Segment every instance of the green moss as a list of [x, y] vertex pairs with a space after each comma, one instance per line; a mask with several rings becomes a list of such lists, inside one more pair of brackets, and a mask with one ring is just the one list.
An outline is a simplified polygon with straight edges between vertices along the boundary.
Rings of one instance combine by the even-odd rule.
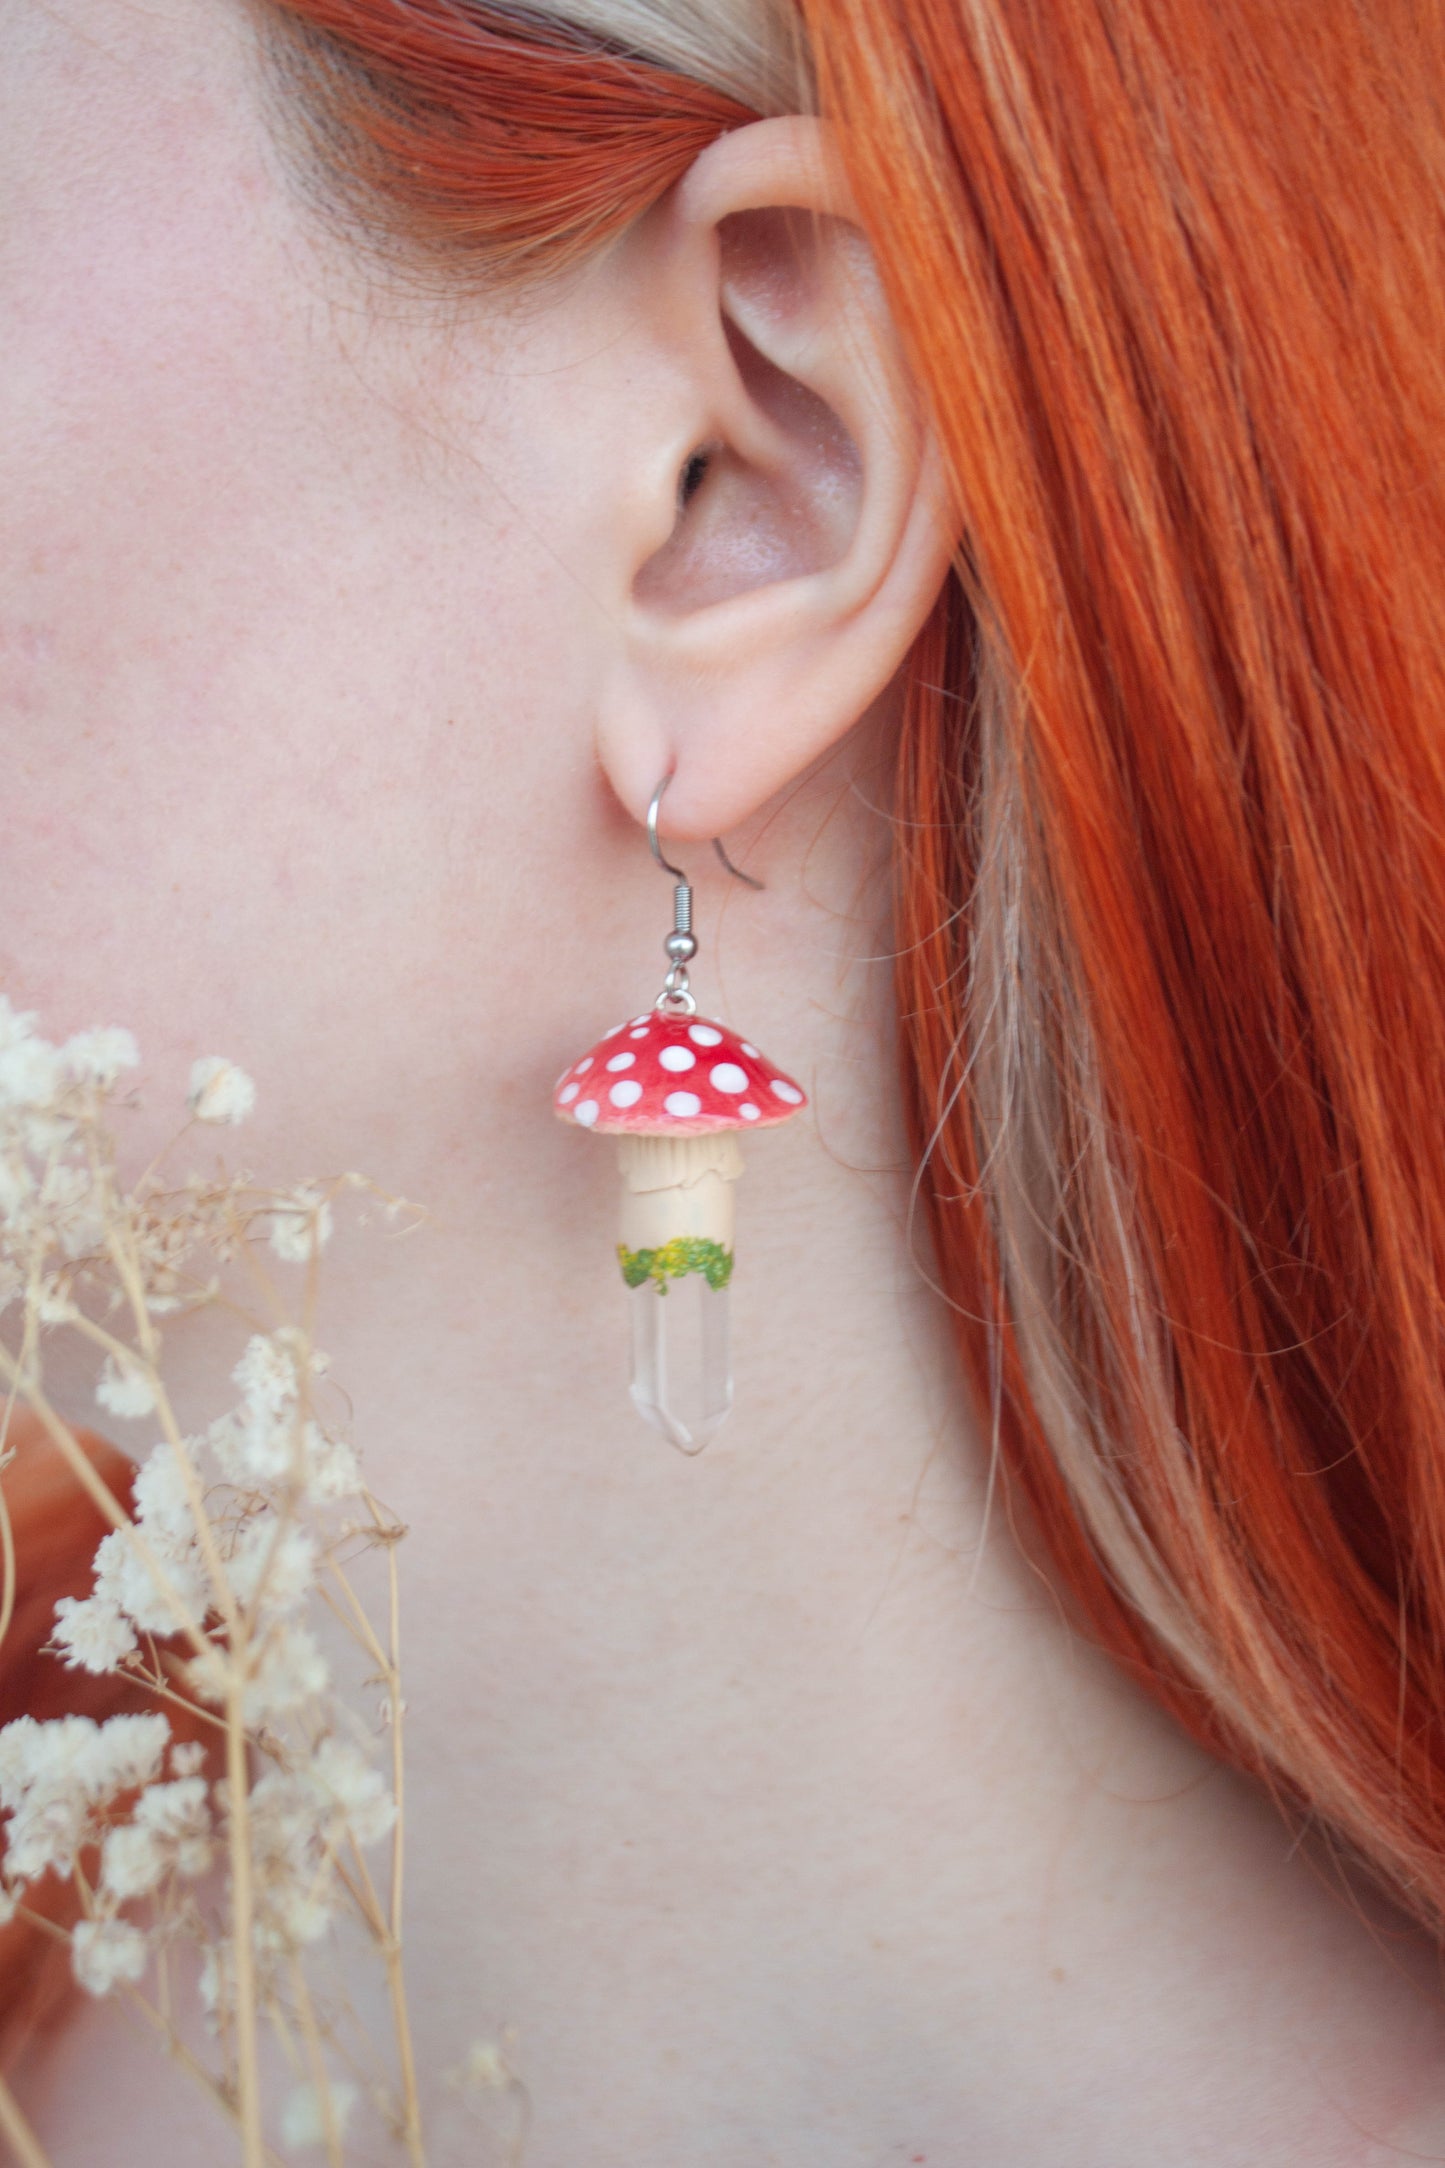
[[733, 1253], [709, 1238], [680, 1235], [659, 1248], [633, 1251], [620, 1242], [617, 1247], [622, 1272], [628, 1287], [637, 1288], [649, 1280], [655, 1281], [661, 1293], [666, 1293], [668, 1280], [694, 1272], [701, 1272], [713, 1289], [723, 1289], [729, 1284], [733, 1265]]

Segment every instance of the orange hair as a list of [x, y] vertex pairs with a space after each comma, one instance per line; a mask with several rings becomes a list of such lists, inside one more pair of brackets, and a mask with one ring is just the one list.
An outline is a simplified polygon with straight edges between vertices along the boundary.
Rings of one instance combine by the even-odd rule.
[[[825, 113], [839, 122], [863, 218], [954, 483], [966, 534], [957, 569], [909, 660], [896, 801], [900, 1052], [936, 1269], [1027, 1540], [1040, 1543], [1080, 1622], [1196, 1736], [1322, 1822], [1437, 1934], [1445, 1932], [1445, 1413], [1441, 1293], [1445, 1243], [1445, 509], [1438, 453], [1445, 440], [1445, 17], [1390, 0], [797, 0]], [[278, 60], [341, 201], [405, 246], [490, 275], [543, 276], [618, 232], [751, 108], [687, 73], [528, 14], [456, 0], [270, 0]]]

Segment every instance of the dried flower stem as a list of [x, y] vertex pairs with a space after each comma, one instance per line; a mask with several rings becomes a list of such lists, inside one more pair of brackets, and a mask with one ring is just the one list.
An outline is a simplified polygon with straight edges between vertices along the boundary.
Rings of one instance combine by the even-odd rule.
[[328, 2168], [344, 2168], [341, 2135], [321, 2042], [321, 2037], [309, 1988], [300, 1964], [293, 1959], [291, 1970], [297, 2013], [313, 2085], [320, 2105]]
[[107, 1207], [106, 1248], [130, 1305], [136, 1332], [156, 1396], [156, 1412], [176, 1458], [178, 1470], [196, 1527], [198, 1540], [215, 1591], [216, 1603], [233, 1643], [239, 1622], [233, 1597], [205, 1507], [198, 1480], [158, 1368], [159, 1346], [130, 1241], [121, 1241], [121, 1227], [130, 1236], [130, 1224], [117, 1207], [109, 1167], [98, 1162], [95, 1135], [88, 1132], [88, 1146], [94, 1178]]
[[253, 1918], [246, 1737], [242, 1709], [245, 1640], [242, 1634], [239, 1649], [233, 1643], [226, 1698], [228, 1802], [227, 1819], [236, 1997], [234, 2014], [237, 2038], [238, 2092], [244, 2168], [261, 2168], [264, 2156], [258, 2050], [255, 1970], [252, 1938]]
[[[232, 2124], [238, 2124], [238, 2112], [236, 2103], [180, 2038], [161, 2012], [137, 1989], [127, 1984], [123, 1990], [128, 2004], [161, 2036], [167, 2052], [201, 2087]], [[270, 2145], [263, 2147], [260, 2157], [262, 2168], [292, 2168]]]
[[[0, 1577], [4, 1577], [0, 1584], [0, 1647], [5, 1642], [14, 1613], [17, 1583], [17, 1572], [13, 1528], [3, 1484], [0, 1482]], [[9, 1405], [6, 1406], [6, 1425], [8, 1429]]]
[[400, 1691], [400, 1619], [396, 1545], [388, 1545], [389, 1629], [390, 1653], [387, 1675], [392, 1741], [392, 1777], [397, 1816], [393, 1835], [390, 1928], [384, 1951], [401, 2071], [406, 2114], [405, 2139], [414, 2168], [425, 2168], [418, 2088], [403, 1972], [402, 1931], [404, 1799], [402, 1732], [404, 1706]]
[[399, 1594], [395, 1542], [388, 1544], [388, 1632], [391, 1653], [384, 1651], [339, 1562], [333, 1557], [327, 1562], [345, 1597], [364, 1645], [379, 1668], [387, 1688], [392, 1736], [392, 1780], [398, 1815], [393, 1829], [389, 1918], [383, 1914], [369, 1871], [358, 1848], [354, 1848], [365, 1891], [366, 1910], [385, 1962], [400, 2064], [405, 2115], [403, 2133], [413, 2168], [425, 2168], [419, 2096], [404, 1981], [401, 1928], [403, 1895], [404, 1817], [402, 1722], [404, 1706], [400, 1690], [399, 1642], [400, 1632]]
[[182, 1632], [199, 1656], [212, 1652], [214, 1646], [200, 1630], [151, 1547], [94, 1468], [68, 1424], [60, 1417], [41, 1387], [25, 1376], [20, 1362], [0, 1342], [0, 1376], [37, 1416], [84, 1490], [112, 1528], [120, 1531], [134, 1544], [166, 1606], [176, 1615], [178, 1631]]
[[[319, 1263], [337, 1190], [378, 1187], [354, 1172], [271, 1191], [223, 1171], [153, 1195], [152, 1168], [130, 1189], [121, 1184], [102, 1107], [119, 1071], [139, 1061], [130, 1033], [97, 1030], [51, 1048], [0, 995], [0, 1151], [7, 1183], [0, 1221], [0, 1309], [24, 1295], [17, 1343], [0, 1342], [0, 1464], [15, 1403], [23, 1401], [108, 1530], [95, 1554], [93, 1594], [58, 1599], [52, 1649], [72, 1667], [131, 1681], [225, 1734], [225, 1783], [209, 1781], [197, 1741], [177, 1741], [163, 1713], [18, 1718], [0, 1729], [0, 1810], [9, 1815], [4, 1901], [24, 1917], [23, 1890], [51, 1868], [73, 1880], [81, 1915], [70, 1932], [34, 1915], [68, 1949], [74, 1976], [94, 1996], [118, 1992], [222, 2111], [240, 2139], [245, 2168], [281, 2168], [263, 2129], [260, 2034], [268, 2022], [299, 2085], [281, 2120], [285, 2145], [324, 2143], [329, 2168], [342, 2168], [357, 2084], [415, 2168], [425, 2168], [420, 2106], [402, 1970], [402, 1719], [396, 1543], [406, 1530], [367, 1490], [353, 1445], [316, 1411], [314, 1385], [329, 1361], [314, 1345]], [[120, 1418], [152, 1417], [159, 1432], [123, 1504], [48, 1395], [41, 1336], [60, 1326], [103, 1354], [95, 1400]], [[252, 1328], [232, 1375], [240, 1403], [195, 1436], [184, 1436], [160, 1369], [165, 1318], [217, 1304]], [[366, 2031], [343, 1985], [339, 2001], [314, 1997], [305, 1954], [345, 1908], [386, 1964], [402, 2097], [344, 2037]], [[326, 1654], [297, 1611], [322, 1600], [385, 1684], [379, 1722], [392, 1724], [390, 1785], [349, 1733]], [[197, 1992], [218, 2045], [215, 2069], [180, 2038], [172, 1950], [178, 1936], [195, 1937], [205, 1954]], [[199, 1120], [237, 1122], [255, 1101], [251, 1080], [217, 1056], [193, 1063], [188, 1103]], [[342, 1563], [379, 1542], [388, 1546], [388, 1626], [373, 1626]], [[271, 1249], [305, 1274], [301, 1324], [258, 1259], [251, 1227], [268, 1219]], [[21, 2168], [50, 2168], [8, 2091], [0, 2095], [0, 2134]], [[0, 1639], [17, 1603], [15, 1545], [0, 1491]], [[261, 1300], [237, 1302], [191, 1260], [208, 1250], [218, 1266], [238, 1259]], [[383, 1905], [363, 1851], [391, 1835], [391, 1884]], [[226, 1874], [220, 1903], [187, 1888], [220, 1854]], [[153, 1962], [154, 1989], [136, 1987]]]
[[52, 2168], [52, 2163], [34, 2135], [4, 2077], [0, 2074], [0, 2128], [14, 2153], [19, 2168]]

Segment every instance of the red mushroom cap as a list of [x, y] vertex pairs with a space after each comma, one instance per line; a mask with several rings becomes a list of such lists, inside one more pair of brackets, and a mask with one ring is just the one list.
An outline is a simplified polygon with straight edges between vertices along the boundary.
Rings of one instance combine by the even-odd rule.
[[789, 1118], [807, 1103], [804, 1091], [750, 1044], [715, 1019], [652, 1010], [612, 1029], [557, 1081], [553, 1110], [562, 1118], [601, 1133], [687, 1136], [773, 1125]]

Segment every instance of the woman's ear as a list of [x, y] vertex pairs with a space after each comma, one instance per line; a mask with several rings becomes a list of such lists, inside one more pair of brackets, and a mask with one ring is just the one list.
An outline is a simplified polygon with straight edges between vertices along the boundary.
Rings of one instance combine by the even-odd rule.
[[639, 318], [652, 364], [635, 368], [626, 475], [617, 477], [623, 556], [616, 563], [618, 638], [600, 695], [599, 757], [623, 805], [641, 821], [660, 778], [671, 772], [664, 826], [676, 838], [705, 838], [729, 830], [844, 736], [895, 674], [946, 577], [956, 537], [936, 455], [907, 380], [878, 278], [823, 122], [789, 118], [758, 121], [718, 139], [638, 228], [618, 269], [639, 282]]

